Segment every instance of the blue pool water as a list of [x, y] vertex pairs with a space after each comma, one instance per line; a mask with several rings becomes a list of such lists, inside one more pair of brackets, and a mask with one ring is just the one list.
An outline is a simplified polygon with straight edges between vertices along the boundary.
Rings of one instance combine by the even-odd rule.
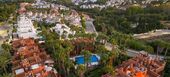
[[[75, 58], [76, 64], [84, 64], [85, 63], [84, 60], [84, 56], [80, 56]], [[98, 62], [99, 60], [96, 55], [92, 55], [90, 59], [90, 62]]]

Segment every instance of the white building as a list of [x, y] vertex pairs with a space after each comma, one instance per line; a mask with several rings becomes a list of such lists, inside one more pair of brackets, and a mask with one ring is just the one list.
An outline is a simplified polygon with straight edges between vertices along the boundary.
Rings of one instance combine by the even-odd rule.
[[32, 4], [32, 6], [35, 8], [50, 8], [51, 5], [45, 1], [37, 0], [35, 1], [37, 2]]
[[82, 27], [81, 20], [82, 19], [78, 16], [79, 17], [75, 17], [71, 16], [73, 17], [68, 18], [68, 20], [70, 23], [70, 25], [79, 26], [77, 27]]
[[56, 24], [56, 26], [52, 28], [58, 35], [59, 33], [60, 38], [60, 40], [63, 35], [65, 39], [69, 39], [68, 38], [69, 35], [73, 35], [74, 36], [76, 32], [71, 30], [67, 25], [63, 24]]
[[81, 3], [87, 3], [92, 2], [93, 3], [98, 1], [96, 0], [72, 0], [72, 1], [75, 5], [79, 5]]
[[70, 22], [70, 25], [79, 26], [77, 27], [82, 27], [80, 15], [74, 10], [72, 10], [70, 14], [67, 16], [65, 16], [65, 19]]
[[17, 23], [17, 34], [19, 38], [36, 38], [37, 37], [36, 30], [33, 25], [32, 21], [29, 19], [24, 15], [20, 15], [18, 18]]

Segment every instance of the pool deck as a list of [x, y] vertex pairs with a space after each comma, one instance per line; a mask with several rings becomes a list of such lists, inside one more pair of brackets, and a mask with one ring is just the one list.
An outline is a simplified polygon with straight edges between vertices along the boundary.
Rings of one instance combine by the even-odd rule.
[[[88, 64], [88, 67], [92, 66], [97, 65], [99, 64], [100, 56], [99, 56], [96, 54], [92, 54], [93, 57], [94, 55], [97, 59], [97, 61], [95, 60], [94, 62], [86, 63], [85, 64], [83, 60], [83, 63], [79, 63], [75, 65], [75, 68], [77, 68], [77, 66], [81, 64], [82, 65], [86, 66]], [[81, 57], [83, 57], [83, 55], [78, 55], [80, 56], [71, 57], [70, 60], [76, 61], [76, 58]]]

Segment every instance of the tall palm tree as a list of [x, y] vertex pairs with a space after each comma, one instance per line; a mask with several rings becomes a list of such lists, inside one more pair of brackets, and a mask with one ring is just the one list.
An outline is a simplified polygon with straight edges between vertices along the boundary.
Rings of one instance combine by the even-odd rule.
[[65, 64], [66, 57], [66, 53], [65, 53], [63, 48], [61, 48], [58, 52], [58, 56], [59, 54], [58, 58], [59, 56], [58, 61], [61, 62], [59, 67], [63, 68], [60, 70], [63, 70], [63, 73], [65, 77], [66, 77], [66, 73]]
[[70, 68], [74, 65], [73, 64], [69, 58], [70, 56], [70, 52], [73, 51], [73, 47], [74, 48], [70, 42], [68, 41], [64, 41], [62, 44], [62, 45], [64, 49], [64, 55], [65, 53], [64, 57], [65, 55], [64, 59], [65, 58], [63, 62], [64, 62], [66, 72], [65, 70], [65, 72], [66, 76], [70, 76], [69, 75]]
[[165, 54], [164, 55], [164, 59], [166, 57], [167, 53], [170, 48], [170, 44], [168, 43], [167, 42], [165, 46], [166, 46]]
[[3, 49], [4, 50], [8, 52], [13, 48], [9, 45], [10, 44], [4, 43], [1, 45]]
[[66, 72], [66, 76], [69, 77], [70, 75], [71, 68], [74, 68], [74, 64], [68, 57], [65, 62]]
[[12, 74], [3, 74], [1, 75], [0, 76], [1, 77], [13, 77]]
[[11, 57], [10, 59], [10, 53], [2, 51], [4, 52], [0, 53], [0, 67], [3, 68], [3, 69], [5, 73], [6, 75], [7, 73], [7, 68], [6, 70], [7, 65], [10, 61]]
[[157, 53], [156, 57], [158, 58], [158, 55], [160, 51], [161, 53], [164, 49], [164, 42], [161, 40], [156, 40], [154, 43], [155, 46], [157, 46], [157, 50], [156, 53]]
[[109, 63], [107, 64], [112, 65], [113, 65], [113, 61], [115, 57], [115, 56], [114, 52], [110, 52], [109, 55]]
[[100, 63], [101, 61], [101, 64], [105, 65], [106, 63], [107, 60], [108, 62], [109, 56], [107, 53], [110, 51], [107, 51], [104, 45], [97, 45], [96, 47], [96, 51], [99, 55], [101, 58]]
[[109, 60], [109, 54], [105, 53], [100, 56], [101, 58], [100, 62], [102, 62], [99, 64], [106, 65], [108, 60]]
[[79, 65], [77, 68], [76, 73], [77, 71], [78, 77], [84, 77], [85, 69], [84, 65]]
[[[62, 74], [62, 70], [63, 72], [62, 68], [63, 69], [61, 65], [62, 65], [62, 61], [60, 60], [63, 60], [62, 54], [64, 57], [65, 55], [64, 56], [62, 52], [64, 51], [61, 45], [61, 41], [59, 40], [52, 40], [55, 42], [49, 42], [49, 44], [52, 43], [51, 46], [52, 46], [52, 56], [54, 59], [56, 63], [56, 67], [58, 70], [58, 72]], [[51, 48], [50, 46], [47, 46], [47, 48]], [[47, 45], [48, 45], [48, 44], [47, 43]]]
[[115, 75], [115, 70], [113, 66], [108, 64], [106, 64], [102, 69], [104, 72], [109, 74], [113, 76], [114, 77]]
[[81, 53], [83, 56], [84, 54], [84, 61], [86, 65], [86, 69], [88, 69], [88, 67], [90, 60], [92, 52], [91, 54], [91, 52], [87, 50], [83, 50]]
[[59, 72], [62, 72], [65, 77], [68, 77], [69, 75], [70, 68], [71, 68], [73, 64], [72, 63], [69, 59], [70, 55], [70, 53], [73, 49], [74, 48], [69, 41], [58, 41], [60, 42], [56, 42], [56, 44], [55, 44], [53, 49], [54, 51], [53, 52], [53, 56], [55, 60], [57, 63], [59, 70]]
[[109, 63], [107, 64], [113, 65], [113, 63], [118, 56], [119, 56], [120, 51], [117, 47], [115, 48], [110, 52], [108, 53], [109, 55]]

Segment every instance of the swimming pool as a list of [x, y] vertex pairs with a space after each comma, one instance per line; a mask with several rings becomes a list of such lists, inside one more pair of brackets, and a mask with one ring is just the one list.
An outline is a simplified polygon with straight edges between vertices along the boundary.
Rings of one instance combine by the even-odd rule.
[[[85, 56], [78, 56], [74, 58], [76, 59], [75, 60], [76, 64], [85, 64], [84, 57]], [[90, 63], [94, 62], [98, 62], [99, 61], [99, 57], [98, 59], [97, 55], [92, 55], [90, 59]]]

